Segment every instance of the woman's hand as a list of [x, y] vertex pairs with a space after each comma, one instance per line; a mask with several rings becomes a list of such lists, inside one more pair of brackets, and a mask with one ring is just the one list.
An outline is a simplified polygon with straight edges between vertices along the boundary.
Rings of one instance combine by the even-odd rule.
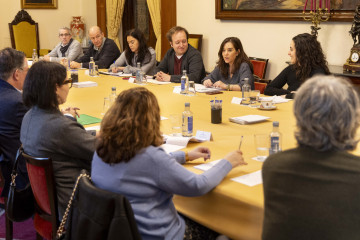
[[208, 79], [204, 81], [203, 84], [204, 86], [208, 87], [212, 87], [213, 85], [212, 81], [209, 79]]
[[221, 81], [218, 81], [214, 83], [213, 86], [217, 88], [226, 89], [227, 89], [227, 85]]
[[247, 165], [243, 158], [242, 153], [240, 150], [236, 150], [236, 151], [231, 152], [227, 154], [224, 158], [224, 159], [228, 160], [231, 164], [233, 168], [234, 168], [241, 165]]
[[75, 107], [68, 107], [66, 108], [61, 110], [62, 113], [64, 114], [68, 113], [70, 114], [75, 118], [77, 117], [75, 116], [80, 117], [78, 113], [77, 114], [77, 110], [81, 110], [79, 108]]
[[204, 158], [204, 162], [205, 161], [209, 159], [210, 159], [211, 155], [210, 149], [206, 147], [198, 147], [188, 152], [189, 161], [191, 161], [200, 158]]

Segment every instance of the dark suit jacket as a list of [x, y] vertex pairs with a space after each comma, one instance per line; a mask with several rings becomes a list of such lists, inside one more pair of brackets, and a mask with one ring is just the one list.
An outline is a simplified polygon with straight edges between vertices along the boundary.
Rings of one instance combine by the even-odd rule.
[[[196, 83], [200, 83], [205, 76], [205, 70], [201, 54], [200, 52], [189, 44], [187, 52], [183, 56], [181, 67], [181, 71], [186, 70], [190, 81], [194, 81]], [[179, 83], [182, 75], [174, 75], [174, 63], [175, 51], [171, 47], [167, 52], [163, 59], [158, 66], [156, 72], [162, 71], [163, 72], [171, 75], [171, 82]]]
[[94, 49], [94, 45], [92, 43], [90, 46], [88, 50], [82, 57], [75, 61], [81, 63], [83, 68], [87, 68], [89, 67], [90, 57], [94, 57], [95, 65], [98, 65], [99, 70], [101, 67], [102, 69], [107, 68], [120, 56], [120, 52], [117, 46], [113, 40], [108, 38], [106, 38], [103, 47], [100, 52]]
[[[1, 168], [5, 179], [5, 186], [2, 192], [1, 196], [6, 196], [8, 192], [8, 188], [10, 183], [10, 176], [12, 168], [16, 155], [17, 151], [21, 144], [20, 141], [20, 133], [21, 123], [24, 116], [27, 110], [23, 103], [22, 98], [22, 94], [15, 88], [7, 82], [0, 79], [0, 151], [2, 154], [0, 157]], [[21, 172], [26, 174], [26, 170], [25, 161], [19, 159], [18, 168]]]
[[58, 110], [44, 110], [35, 106], [30, 109], [24, 117], [21, 128], [21, 140], [25, 152], [36, 157], [48, 157], [52, 158], [54, 174], [57, 190], [59, 209], [59, 216], [61, 219], [67, 205], [75, 183], [76, 179], [80, 173], [81, 169], [85, 169], [90, 170], [92, 157], [95, 150], [95, 137], [85, 131], [82, 125], [66, 117]]

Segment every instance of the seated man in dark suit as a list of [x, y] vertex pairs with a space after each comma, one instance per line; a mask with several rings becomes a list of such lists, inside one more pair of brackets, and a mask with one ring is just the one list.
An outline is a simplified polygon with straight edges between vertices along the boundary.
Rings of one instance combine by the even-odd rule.
[[157, 68], [156, 79], [160, 81], [174, 82], [179, 83], [184, 69], [186, 70], [189, 80], [198, 83], [205, 77], [205, 71], [203, 62], [201, 54], [197, 49], [188, 44], [188, 33], [186, 29], [179, 26], [175, 26], [168, 31], [167, 36], [168, 39], [172, 48], [168, 50], [164, 58], [160, 63]]
[[98, 26], [94, 26], [89, 29], [89, 36], [92, 43], [89, 48], [87, 52], [81, 57], [75, 61], [70, 62], [70, 68], [89, 68], [90, 57], [94, 57], [95, 65], [98, 65], [98, 68], [107, 68], [120, 56], [120, 52], [117, 46], [113, 40], [108, 38], [105, 38], [103, 33]]
[[[3, 197], [7, 196], [11, 179], [11, 173], [18, 148], [20, 147], [20, 130], [23, 117], [27, 111], [27, 109], [24, 105], [22, 99], [22, 93], [21, 93], [26, 75], [29, 68], [26, 57], [24, 53], [10, 48], [6, 48], [0, 51], [0, 154], [0, 163], [1, 171], [5, 179], [5, 186], [0, 196]], [[20, 172], [21, 177], [17, 177], [16, 180], [17, 186], [20, 188], [24, 187], [28, 181], [26, 168], [24, 160], [21, 157], [18, 164], [18, 173]]]

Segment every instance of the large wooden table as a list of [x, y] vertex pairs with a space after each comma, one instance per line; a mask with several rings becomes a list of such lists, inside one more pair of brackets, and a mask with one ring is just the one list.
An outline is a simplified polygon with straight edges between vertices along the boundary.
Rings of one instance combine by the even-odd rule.
[[[245, 106], [231, 104], [231, 98], [236, 97], [241, 97], [241, 92], [226, 92], [216, 95], [208, 95], [200, 93], [192, 97], [173, 93], [173, 87], [177, 84], [161, 85], [148, 84], [144, 86], [157, 96], [161, 110], [161, 116], [168, 117], [173, 113], [181, 114], [184, 109], [184, 102], [191, 102], [191, 110], [194, 115], [194, 131], [200, 130], [212, 132], [214, 141], [202, 143], [189, 143], [187, 150], [201, 145], [209, 147], [212, 151], [211, 160], [216, 160], [221, 158], [229, 152], [238, 148], [240, 137], [244, 136], [242, 150], [248, 165], [233, 169], [223, 181], [211, 192], [201, 197], [190, 197], [175, 196], [174, 201], [179, 212], [216, 231], [235, 239], [260, 239], [263, 219], [263, 194], [262, 185], [250, 187], [230, 180], [231, 178], [254, 172], [261, 169], [263, 163], [250, 159], [255, 156], [254, 134], [265, 133], [270, 133], [272, 129], [272, 121], [280, 121], [280, 130], [283, 135], [283, 149], [288, 149], [296, 146], [294, 135], [295, 121], [292, 111], [292, 102], [277, 104], [278, 109], [273, 111], [263, 111]], [[138, 87], [138, 85], [129, 83], [121, 78], [102, 75], [95, 77], [84, 76], [83, 70], [79, 70], [79, 81], [94, 81], [98, 83], [98, 87], [84, 88], [71, 88], [65, 106], [76, 106], [80, 108], [80, 112], [101, 118], [103, 99], [110, 94], [112, 85], [117, 88], [117, 93], [128, 88]], [[228, 118], [248, 114], [257, 114], [271, 117], [270, 121], [249, 125], [241, 125], [229, 122]], [[216, 97], [223, 100], [223, 122], [219, 124], [211, 124], [210, 107], [209, 101]], [[161, 129], [166, 135], [171, 132], [170, 120], [162, 120]], [[184, 166], [191, 171], [201, 174], [201, 171], [192, 167], [203, 162], [202, 160], [196, 160]]]

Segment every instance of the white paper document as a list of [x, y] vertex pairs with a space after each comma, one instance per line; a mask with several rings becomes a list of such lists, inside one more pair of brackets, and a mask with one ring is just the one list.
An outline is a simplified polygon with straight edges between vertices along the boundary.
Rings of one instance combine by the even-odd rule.
[[171, 82], [157, 81], [159, 80], [151, 79], [147, 79], [147, 82], [150, 83], [157, 84], [158, 85], [162, 85], [171, 84]]
[[181, 150], [182, 149], [186, 147], [184, 146], [182, 146], [170, 144], [167, 143], [160, 146], [160, 147], [164, 149], [165, 152], [169, 154], [169, 153]]
[[242, 98], [234, 97], [233, 96], [231, 103], [234, 104], [241, 104], [242, 100]]
[[92, 87], [98, 86], [99, 85], [95, 82], [91, 81], [86, 81], [84, 82], [79, 82], [73, 83], [73, 86], [77, 88], [81, 88]]
[[258, 171], [248, 174], [233, 178], [231, 178], [231, 180], [239, 183], [244, 184], [251, 187], [260, 184], [262, 184], [262, 174], [261, 170], [258, 170]]
[[213, 167], [214, 166], [220, 161], [223, 159], [220, 159], [206, 163], [197, 165], [198, 166], [194, 166], [194, 168], [204, 171], [206, 171]]
[[268, 119], [270, 119], [270, 117], [263, 116], [259, 115], [244, 115], [246, 116], [235, 117], [229, 118], [229, 121], [232, 122], [242, 124], [250, 124], [265, 121]]
[[270, 100], [274, 101], [272, 102], [276, 104], [277, 103], [285, 103], [290, 101], [293, 99], [287, 99], [280, 96], [273, 96], [269, 97], [261, 97], [259, 98], [260, 102], [262, 100], [270, 101]]
[[223, 91], [223, 89], [219, 88], [211, 87], [207, 87], [201, 84], [195, 84], [196, 92], [202, 93], [215, 92]]
[[119, 72], [115, 73], [106, 71], [99, 71], [100, 74], [115, 76], [122, 77], [131, 77], [132, 75], [131, 73], [127, 73]]

